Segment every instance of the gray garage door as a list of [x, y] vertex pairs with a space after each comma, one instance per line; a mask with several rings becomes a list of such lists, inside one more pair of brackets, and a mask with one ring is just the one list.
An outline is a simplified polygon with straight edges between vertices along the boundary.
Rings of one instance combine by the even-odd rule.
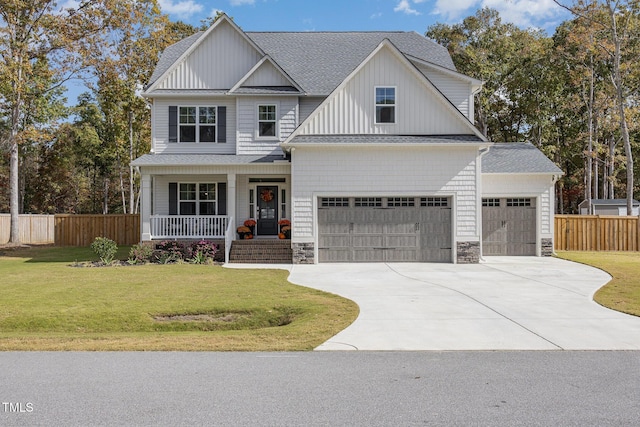
[[318, 206], [319, 262], [451, 262], [451, 209], [449, 199], [444, 197], [400, 197], [396, 198], [378, 197], [356, 198], [342, 197], [338, 198], [320, 198]]
[[496, 255], [523, 256], [536, 255], [536, 216], [535, 199], [531, 198], [484, 198], [482, 211], [483, 219], [483, 255]]

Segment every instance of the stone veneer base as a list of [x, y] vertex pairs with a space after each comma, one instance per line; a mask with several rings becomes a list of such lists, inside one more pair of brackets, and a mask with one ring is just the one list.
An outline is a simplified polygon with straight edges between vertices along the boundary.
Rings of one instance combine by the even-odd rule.
[[553, 239], [551, 238], [545, 238], [541, 239], [541, 256], [546, 256], [544, 257], [552, 256], [554, 251], [553, 243]]
[[293, 251], [292, 260], [292, 264], [314, 264], [315, 261], [314, 256], [314, 243], [292, 243], [291, 246]]
[[479, 263], [480, 259], [480, 242], [476, 241], [470, 241], [466, 242], [457, 242], [457, 264], [475, 264]]

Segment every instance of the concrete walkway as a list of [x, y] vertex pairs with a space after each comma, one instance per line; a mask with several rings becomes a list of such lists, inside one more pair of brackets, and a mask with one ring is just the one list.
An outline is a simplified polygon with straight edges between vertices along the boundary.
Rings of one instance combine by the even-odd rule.
[[341, 295], [356, 302], [360, 308], [360, 315], [353, 324], [320, 346], [316, 350], [601, 350], [640, 350], [640, 318], [623, 314], [605, 308], [592, 301], [592, 294], [611, 279], [609, 275], [594, 268], [554, 258], [520, 257], [491, 257], [481, 264], [467, 265], [411, 263], [386, 264], [326, 264], [289, 266], [291, 282]]

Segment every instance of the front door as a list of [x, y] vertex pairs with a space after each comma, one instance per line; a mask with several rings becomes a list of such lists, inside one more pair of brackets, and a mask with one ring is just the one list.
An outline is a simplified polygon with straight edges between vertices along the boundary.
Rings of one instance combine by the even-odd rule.
[[278, 186], [257, 186], [257, 204], [258, 208], [257, 223], [257, 235], [263, 236], [266, 235], [278, 235]]

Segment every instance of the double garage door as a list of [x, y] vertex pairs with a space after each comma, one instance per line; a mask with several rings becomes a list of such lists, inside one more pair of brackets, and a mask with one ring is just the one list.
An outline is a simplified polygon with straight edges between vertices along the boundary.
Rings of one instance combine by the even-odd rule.
[[536, 256], [536, 214], [535, 199], [531, 198], [484, 198], [482, 202], [483, 232], [483, 255]]
[[451, 237], [452, 210], [449, 197], [335, 197], [333, 198], [320, 198], [318, 205], [318, 230], [319, 248], [318, 253], [320, 262], [452, 262]]

